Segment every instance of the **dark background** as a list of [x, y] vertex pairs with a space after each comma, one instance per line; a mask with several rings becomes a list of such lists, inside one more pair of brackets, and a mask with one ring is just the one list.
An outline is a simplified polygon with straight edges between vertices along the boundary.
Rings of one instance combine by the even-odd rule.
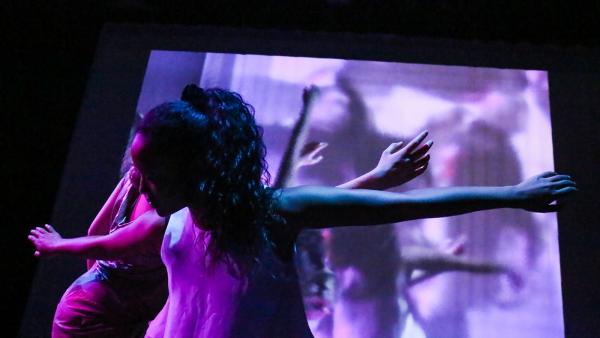
[[1, 77], [2, 129], [0, 136], [2, 177], [6, 192], [2, 199], [2, 297], [3, 337], [16, 336], [36, 266], [26, 235], [31, 227], [50, 221], [72, 134], [81, 105], [100, 32], [105, 22], [120, 22], [217, 26], [241, 29], [269, 29], [281, 32], [300, 31], [352, 34], [387, 34], [417, 38], [471, 41], [524, 48], [540, 46], [557, 54], [550, 59], [561, 64], [550, 74], [550, 90], [556, 169], [573, 174], [581, 191], [559, 215], [562, 280], [567, 337], [600, 337], [600, 290], [597, 279], [600, 274], [600, 221], [596, 191], [600, 191], [598, 138], [600, 95], [600, 54], [599, 50], [600, 4], [586, 6], [528, 1], [511, 1], [492, 4], [484, 2], [420, 0], [378, 1], [261, 1], [259, 5], [220, 1], [195, 4], [189, 1], [106, 1], [101, 4], [89, 1], [48, 1], [32, 4], [24, 1], [4, 3], [1, 38], [5, 60]]

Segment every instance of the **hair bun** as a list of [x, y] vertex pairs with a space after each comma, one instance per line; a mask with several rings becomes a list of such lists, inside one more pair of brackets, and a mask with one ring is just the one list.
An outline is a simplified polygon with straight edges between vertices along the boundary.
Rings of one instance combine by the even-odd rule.
[[195, 107], [200, 110], [204, 110], [206, 106], [208, 98], [204, 90], [195, 84], [187, 84], [183, 90], [181, 96], [181, 100], [185, 101], [191, 104]]

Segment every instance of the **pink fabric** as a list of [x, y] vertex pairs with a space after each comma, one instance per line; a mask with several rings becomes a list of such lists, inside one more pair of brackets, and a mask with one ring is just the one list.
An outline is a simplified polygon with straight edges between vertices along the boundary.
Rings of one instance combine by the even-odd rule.
[[53, 322], [52, 331], [52, 338], [67, 337], [130, 337], [141, 336], [145, 330], [148, 323], [161, 308], [167, 295], [166, 280], [159, 273], [154, 280], [134, 281], [113, 276], [108, 277], [99, 266], [95, 266], [76, 280], [66, 291], [58, 305]]
[[197, 338], [258, 337], [263, 338], [274, 337], [312, 337], [306, 321], [297, 279], [293, 265], [282, 263], [270, 256], [263, 259], [260, 267], [250, 275], [238, 277], [222, 261], [212, 262], [206, 249], [210, 239], [210, 232], [201, 230], [194, 225], [188, 209], [184, 209], [171, 216], [164, 239], [161, 252], [169, 277], [169, 301], [159, 315], [151, 324], [146, 337], [192, 337]]
[[[98, 260], [92, 268], [77, 279], [67, 290], [57, 306], [52, 328], [52, 338], [73, 337], [141, 337], [146, 329], [148, 322], [154, 318], [166, 301], [168, 292], [166, 271], [157, 250], [134, 255], [118, 260]], [[129, 179], [125, 178], [120, 184], [122, 188], [119, 192], [118, 199], [111, 214], [112, 222], [110, 226], [110, 233], [127, 225], [132, 211], [140, 194], [133, 188]]]

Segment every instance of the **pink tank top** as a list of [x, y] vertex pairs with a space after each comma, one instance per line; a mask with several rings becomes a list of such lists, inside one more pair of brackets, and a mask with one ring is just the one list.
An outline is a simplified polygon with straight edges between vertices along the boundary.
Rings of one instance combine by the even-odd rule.
[[239, 276], [231, 271], [228, 264], [221, 261], [211, 262], [210, 255], [207, 251], [211, 233], [194, 226], [189, 210], [185, 208], [171, 216], [166, 231], [162, 246], [161, 255], [167, 268], [169, 285], [169, 300], [163, 310], [152, 324], [147, 334], [148, 337], [209, 338], [241, 337], [248, 338], [312, 337], [306, 321], [302, 299], [293, 263], [284, 263], [270, 254], [263, 255], [260, 266], [246, 276]]

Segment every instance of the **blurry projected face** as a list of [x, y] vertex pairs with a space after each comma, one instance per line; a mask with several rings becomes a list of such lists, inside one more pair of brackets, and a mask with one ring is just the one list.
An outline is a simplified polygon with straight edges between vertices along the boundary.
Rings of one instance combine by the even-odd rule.
[[[302, 105], [302, 89], [311, 84], [319, 86], [322, 91], [310, 114], [307, 142], [317, 141], [329, 143], [321, 153], [323, 161], [301, 169], [292, 180], [292, 185], [313, 184], [335, 186], [367, 172], [376, 165], [381, 153], [390, 143], [409, 139], [426, 129], [434, 143], [430, 165], [426, 173], [395, 190], [464, 185], [503, 185], [514, 184], [531, 175], [553, 168], [547, 73], [543, 71], [462, 67], [314, 58], [155, 51], [151, 55], [138, 107], [140, 112], [166, 100], [175, 100], [186, 82], [194, 82], [204, 87], [223, 87], [238, 92], [255, 107], [257, 120], [263, 127], [270, 171], [275, 177], [293, 125]], [[303, 232], [297, 242], [296, 262], [308, 320], [316, 337], [412, 337], [486, 337], [563, 337], [563, 326], [556, 219], [554, 214], [533, 214], [507, 209], [449, 218], [415, 221], [372, 227], [360, 227]]]

